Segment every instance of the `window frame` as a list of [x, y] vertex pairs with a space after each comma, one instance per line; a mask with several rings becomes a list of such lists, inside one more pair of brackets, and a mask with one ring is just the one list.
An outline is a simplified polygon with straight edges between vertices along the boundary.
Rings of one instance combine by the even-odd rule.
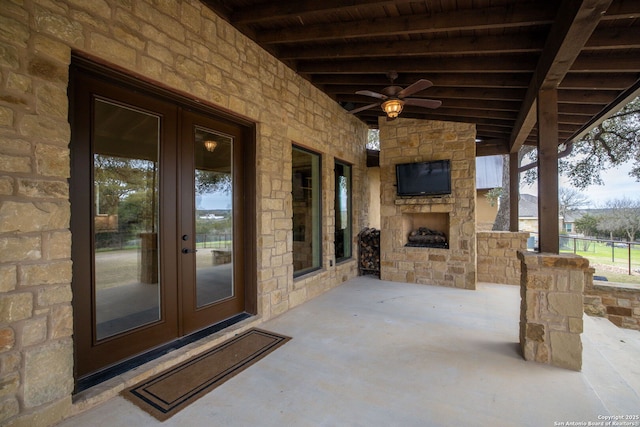
[[[334, 183], [335, 187], [334, 192], [334, 215], [335, 219], [334, 224], [334, 255], [337, 263], [345, 262], [353, 258], [353, 173], [353, 165], [343, 161], [335, 160], [334, 163]], [[348, 225], [346, 229], [348, 231], [348, 235], [343, 239], [345, 243], [344, 247], [348, 247], [346, 244], [348, 240], [349, 255], [338, 257], [337, 242], [338, 223], [337, 218], [338, 201], [339, 196], [338, 185], [338, 177], [341, 176], [345, 176], [344, 173], [340, 176], [337, 172], [338, 166], [348, 169], [347, 184], [347, 216], [346, 220]]]
[[[322, 162], [322, 154], [296, 144], [292, 144], [292, 157], [294, 151], [298, 151], [309, 155], [313, 158], [317, 159], [317, 188], [311, 187], [311, 195], [317, 195], [317, 204], [311, 199], [311, 208], [316, 210], [315, 215], [312, 211], [312, 220], [317, 217], [317, 224], [312, 224], [313, 228], [311, 233], [312, 239], [311, 243], [313, 260], [311, 266], [295, 270], [295, 259], [293, 259], [293, 277], [298, 278], [322, 269], [323, 267], [323, 226], [322, 215], [323, 211], [322, 196], [322, 179], [323, 175]], [[296, 238], [295, 209], [296, 201], [300, 201], [300, 196], [296, 191], [295, 183], [296, 175], [292, 158], [291, 180], [292, 184], [292, 188], [291, 192], [292, 198], [292, 222], [293, 244], [295, 247]], [[295, 258], [296, 251], [294, 246], [293, 253]], [[312, 177], [315, 175], [312, 169]], [[313, 161], [311, 166], [313, 169]]]

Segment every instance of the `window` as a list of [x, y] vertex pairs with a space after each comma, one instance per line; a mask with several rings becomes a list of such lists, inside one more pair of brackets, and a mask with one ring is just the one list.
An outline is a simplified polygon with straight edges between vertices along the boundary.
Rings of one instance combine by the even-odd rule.
[[336, 262], [351, 258], [352, 252], [352, 229], [351, 224], [352, 220], [351, 191], [351, 166], [341, 163], [335, 162], [335, 237], [334, 241]]
[[292, 188], [293, 210], [293, 252], [294, 276], [298, 276], [320, 268], [321, 264], [321, 222], [320, 155], [293, 146], [292, 155]]

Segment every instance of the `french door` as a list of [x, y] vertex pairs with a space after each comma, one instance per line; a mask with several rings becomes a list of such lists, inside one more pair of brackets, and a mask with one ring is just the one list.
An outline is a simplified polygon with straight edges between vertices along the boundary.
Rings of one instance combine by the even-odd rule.
[[247, 220], [254, 210], [247, 193], [251, 191], [252, 150], [244, 126], [173, 100], [79, 68], [72, 68], [72, 170], [71, 175], [73, 286], [76, 380], [92, 375], [148, 351], [253, 309], [246, 289], [253, 289], [250, 259], [255, 250], [250, 242], [253, 236]]

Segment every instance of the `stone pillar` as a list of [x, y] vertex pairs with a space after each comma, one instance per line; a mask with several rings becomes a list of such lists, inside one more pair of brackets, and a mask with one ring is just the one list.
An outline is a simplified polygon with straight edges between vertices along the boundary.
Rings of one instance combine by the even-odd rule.
[[582, 345], [580, 335], [583, 329], [583, 289], [591, 270], [587, 259], [571, 254], [560, 254], [538, 253], [519, 251], [518, 256], [521, 262], [521, 298], [520, 343], [525, 360], [530, 360], [579, 371], [582, 365]]

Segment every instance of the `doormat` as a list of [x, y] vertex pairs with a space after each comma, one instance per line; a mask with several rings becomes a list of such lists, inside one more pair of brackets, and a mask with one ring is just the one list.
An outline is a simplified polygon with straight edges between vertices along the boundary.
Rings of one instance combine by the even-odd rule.
[[194, 357], [173, 368], [169, 369], [122, 392], [125, 398], [149, 413], [159, 420], [164, 421], [213, 389], [247, 368], [284, 344], [292, 338], [270, 332], [253, 328], [225, 342], [202, 354]]

